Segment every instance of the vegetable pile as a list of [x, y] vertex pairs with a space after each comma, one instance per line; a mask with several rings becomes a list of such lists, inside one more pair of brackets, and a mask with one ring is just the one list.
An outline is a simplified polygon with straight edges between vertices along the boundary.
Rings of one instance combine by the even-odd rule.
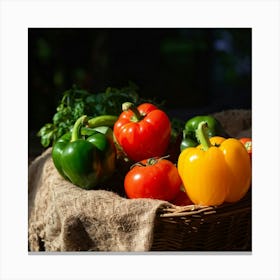
[[108, 88], [104, 93], [94, 94], [75, 88], [65, 92], [53, 118], [53, 123], [49, 123], [42, 127], [38, 134], [44, 147], [52, 146], [52, 159], [59, 174], [65, 179], [86, 190], [96, 189], [106, 185], [111, 181], [117, 184], [117, 177], [120, 181], [124, 195], [129, 199], [146, 198], [165, 200], [177, 205], [197, 204], [201, 205], [216, 206], [226, 203], [234, 203], [242, 199], [248, 191], [251, 185], [251, 172], [252, 138], [237, 139], [230, 137], [219, 122], [213, 116], [195, 116], [185, 122], [171, 119], [161, 106], [154, 101], [141, 99], [136, 92], [136, 87], [131, 85], [120, 90]]

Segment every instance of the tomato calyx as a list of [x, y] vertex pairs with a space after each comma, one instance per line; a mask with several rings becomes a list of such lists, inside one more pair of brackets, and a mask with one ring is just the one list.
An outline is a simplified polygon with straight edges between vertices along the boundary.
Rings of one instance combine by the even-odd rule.
[[165, 155], [167, 156], [159, 157], [153, 157], [143, 161], [137, 162], [130, 167], [130, 169], [131, 169], [136, 166], [144, 167], [149, 166], [151, 166], [157, 164], [160, 160], [165, 159], [170, 157], [170, 155]]
[[241, 138], [239, 139], [242, 144], [243, 144], [247, 151], [250, 157], [251, 160], [252, 158], [252, 138], [246, 137], [245, 138]]
[[247, 141], [244, 145], [247, 151], [251, 151], [252, 149], [252, 143], [253, 142]]
[[170, 155], [165, 155], [167, 156], [159, 157], [154, 157], [147, 159], [146, 164], [146, 166], [153, 165], [154, 165], [160, 161], [160, 160], [165, 159], [170, 157]]

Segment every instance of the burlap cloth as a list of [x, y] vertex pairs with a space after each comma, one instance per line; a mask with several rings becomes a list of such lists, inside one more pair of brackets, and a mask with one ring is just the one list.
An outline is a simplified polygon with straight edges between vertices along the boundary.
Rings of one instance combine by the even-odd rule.
[[[154, 222], [158, 208], [169, 204], [165, 201], [147, 199], [126, 199], [115, 192], [101, 189], [87, 191], [75, 186], [62, 178], [55, 169], [51, 156], [51, 147], [40, 156], [35, 159], [29, 167], [28, 181], [29, 209], [28, 234], [29, 251], [111, 251], [124, 252], [149, 251], [153, 242]], [[213, 114], [222, 124], [230, 135], [238, 137], [244, 136], [251, 136], [251, 111], [245, 110], [231, 110], [223, 112]]]

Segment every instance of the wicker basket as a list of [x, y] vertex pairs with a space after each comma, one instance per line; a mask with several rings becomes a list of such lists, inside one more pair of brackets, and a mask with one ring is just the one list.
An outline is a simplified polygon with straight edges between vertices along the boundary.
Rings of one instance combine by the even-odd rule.
[[226, 204], [216, 207], [203, 207], [194, 205], [165, 208], [160, 209], [157, 214], [154, 231], [154, 240], [151, 250], [154, 251], [251, 251], [252, 246], [251, 241], [251, 191], [249, 191], [245, 197], [239, 202], [230, 204]]

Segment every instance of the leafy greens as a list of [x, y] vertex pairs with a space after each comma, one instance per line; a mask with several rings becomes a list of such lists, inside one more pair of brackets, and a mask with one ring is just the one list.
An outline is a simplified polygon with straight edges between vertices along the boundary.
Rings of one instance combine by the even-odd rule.
[[43, 147], [47, 147], [51, 145], [61, 136], [70, 130], [78, 118], [84, 114], [93, 117], [101, 115], [120, 115], [122, 108], [122, 103], [129, 101], [137, 105], [150, 100], [146, 100], [140, 97], [137, 93], [138, 88], [134, 83], [129, 83], [127, 86], [120, 89], [109, 87], [103, 92], [93, 94], [85, 90], [77, 88], [75, 85], [70, 89], [65, 91], [53, 117], [52, 122], [46, 124], [38, 131], [37, 136], [41, 137], [41, 143]]

